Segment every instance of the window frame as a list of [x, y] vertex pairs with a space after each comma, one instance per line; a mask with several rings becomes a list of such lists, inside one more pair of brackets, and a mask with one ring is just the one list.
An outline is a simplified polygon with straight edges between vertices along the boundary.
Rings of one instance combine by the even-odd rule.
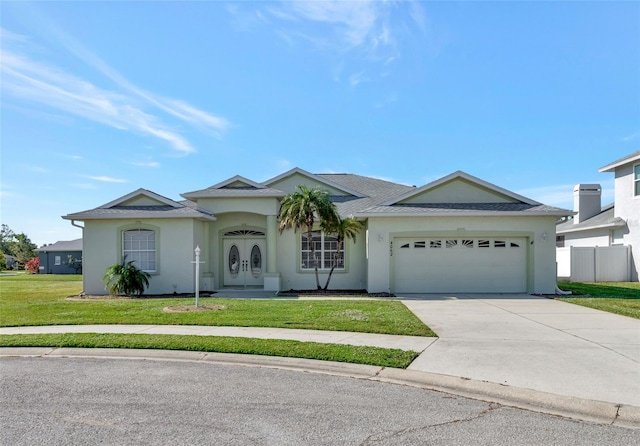
[[54, 255], [54, 266], [58, 266], [62, 265], [62, 259], [61, 255]]
[[633, 165], [632, 173], [633, 185], [633, 197], [636, 198], [640, 197], [640, 163]]
[[[312, 230], [312, 240], [316, 245], [315, 251], [316, 257], [319, 261], [318, 267], [318, 271], [330, 271], [332, 266], [333, 256], [337, 248], [338, 241], [335, 234], [326, 233], [321, 230]], [[300, 232], [298, 255], [299, 256], [298, 269], [301, 272], [312, 272], [315, 270], [311, 258], [311, 249], [308, 247], [305, 250], [305, 244], [308, 246], [308, 242], [306, 241], [307, 231]], [[341, 259], [333, 272], [344, 272], [347, 270], [346, 263], [347, 254], [346, 253], [346, 243], [344, 243], [340, 253]], [[315, 239], [319, 234], [320, 240]], [[335, 248], [331, 249], [332, 244]], [[308, 266], [304, 265], [308, 262]]]
[[[158, 236], [159, 232], [157, 228], [151, 227], [142, 227], [138, 226], [136, 227], [129, 227], [121, 228], [120, 233], [120, 253], [121, 259], [127, 259], [127, 261], [134, 260], [134, 265], [143, 271], [154, 275], [159, 273], [159, 258], [158, 253], [159, 249]], [[134, 248], [127, 249], [127, 241], [125, 237], [127, 233], [137, 232], [141, 232], [146, 231], [153, 233], [153, 249], [132, 249]], [[136, 263], [138, 259], [133, 259], [131, 254], [136, 252], [148, 254], [149, 253], [153, 253], [153, 259], [151, 260], [147, 259], [146, 262], [152, 262], [155, 269], [147, 269], [142, 266], [149, 266]], [[139, 263], [143, 263], [141, 259]]]

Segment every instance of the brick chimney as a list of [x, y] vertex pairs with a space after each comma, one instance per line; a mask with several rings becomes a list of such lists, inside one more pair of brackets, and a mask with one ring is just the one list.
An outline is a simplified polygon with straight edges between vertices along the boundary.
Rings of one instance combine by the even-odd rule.
[[601, 211], [601, 184], [579, 184], [574, 187], [574, 211], [578, 213], [574, 217], [574, 224], [580, 223], [600, 213]]

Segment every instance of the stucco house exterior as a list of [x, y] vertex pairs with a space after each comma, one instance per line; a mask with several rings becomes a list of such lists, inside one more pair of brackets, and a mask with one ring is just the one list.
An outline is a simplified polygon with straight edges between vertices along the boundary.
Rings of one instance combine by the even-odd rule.
[[[181, 194], [184, 200], [178, 202], [144, 189], [139, 189], [94, 209], [65, 215], [75, 226], [83, 221], [84, 291], [88, 294], [104, 294], [103, 276], [106, 268], [126, 256], [152, 275], [148, 294], [194, 292], [194, 248], [200, 247], [200, 290], [249, 287], [274, 291], [315, 288], [315, 278], [306, 232], [278, 229], [279, 202], [300, 184], [327, 190], [343, 218], [349, 216], [362, 221], [366, 226], [355, 242], [346, 241], [339, 267], [333, 273], [330, 288], [400, 293], [478, 292], [512, 292], [553, 293], [556, 287], [555, 248], [554, 240], [556, 220], [572, 211], [547, 206], [460, 171], [420, 187], [410, 186], [354, 174], [313, 174], [298, 167], [261, 183], [237, 175], [207, 188]], [[336, 248], [335, 238], [318, 230], [313, 235], [322, 280], [328, 272], [328, 262]]]
[[[77, 274], [81, 272], [81, 266], [83, 247], [83, 238], [69, 241], [61, 241], [48, 245], [42, 247], [36, 250], [38, 253], [40, 274]], [[69, 256], [76, 261], [79, 261], [79, 269], [69, 264]]]
[[558, 247], [600, 247], [629, 246], [630, 280], [638, 281], [640, 269], [640, 259], [638, 255], [640, 251], [640, 150], [600, 168], [599, 172], [615, 174], [614, 187], [614, 202], [601, 207], [601, 184], [578, 184], [574, 189], [574, 209], [577, 213], [575, 217], [559, 225], [556, 230]]

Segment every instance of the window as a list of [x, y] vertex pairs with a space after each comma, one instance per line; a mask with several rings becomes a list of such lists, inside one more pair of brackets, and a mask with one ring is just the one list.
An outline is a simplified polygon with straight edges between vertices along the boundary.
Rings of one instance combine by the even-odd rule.
[[[311, 249], [312, 243], [315, 250], [315, 254], [317, 261], [317, 265], [318, 269], [329, 269], [332, 267], [338, 243], [336, 236], [324, 233], [320, 231], [313, 231], [311, 241], [309, 241], [307, 233], [301, 233], [301, 269], [306, 270], [313, 270], [315, 266], [312, 255]], [[344, 250], [341, 250], [337, 260], [336, 269], [344, 269]]]
[[414, 248], [426, 248], [426, 242], [424, 241], [418, 241], [414, 242]]
[[634, 196], [640, 196], [640, 164], [638, 164], [634, 166]]
[[454, 248], [458, 246], [458, 240], [456, 239], [448, 239], [450, 240], [446, 240], [446, 248]]
[[146, 229], [131, 230], [123, 231], [123, 257], [126, 256], [127, 261], [134, 261], [134, 265], [140, 269], [147, 272], [156, 272], [156, 244], [155, 231]]
[[561, 247], [559, 248], [565, 247], [565, 236], [563, 235], [557, 235], [556, 238], [556, 247]]
[[61, 256], [57, 255], [54, 258], [54, 264], [57, 265], [61, 265]]
[[491, 240], [482, 240], [482, 239], [478, 241], [478, 247], [481, 248], [488, 248], [491, 246], [490, 241]]
[[441, 248], [442, 246], [442, 241], [440, 240], [431, 240], [429, 244], [429, 247], [432, 248]]

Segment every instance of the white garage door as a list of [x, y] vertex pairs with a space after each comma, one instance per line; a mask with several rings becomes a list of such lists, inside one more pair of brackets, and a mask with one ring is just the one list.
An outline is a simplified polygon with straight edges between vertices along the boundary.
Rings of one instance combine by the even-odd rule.
[[398, 238], [393, 241], [394, 292], [399, 293], [481, 292], [527, 292], [527, 251], [525, 238], [502, 238], [498, 237], [476, 238], [446, 238]]

